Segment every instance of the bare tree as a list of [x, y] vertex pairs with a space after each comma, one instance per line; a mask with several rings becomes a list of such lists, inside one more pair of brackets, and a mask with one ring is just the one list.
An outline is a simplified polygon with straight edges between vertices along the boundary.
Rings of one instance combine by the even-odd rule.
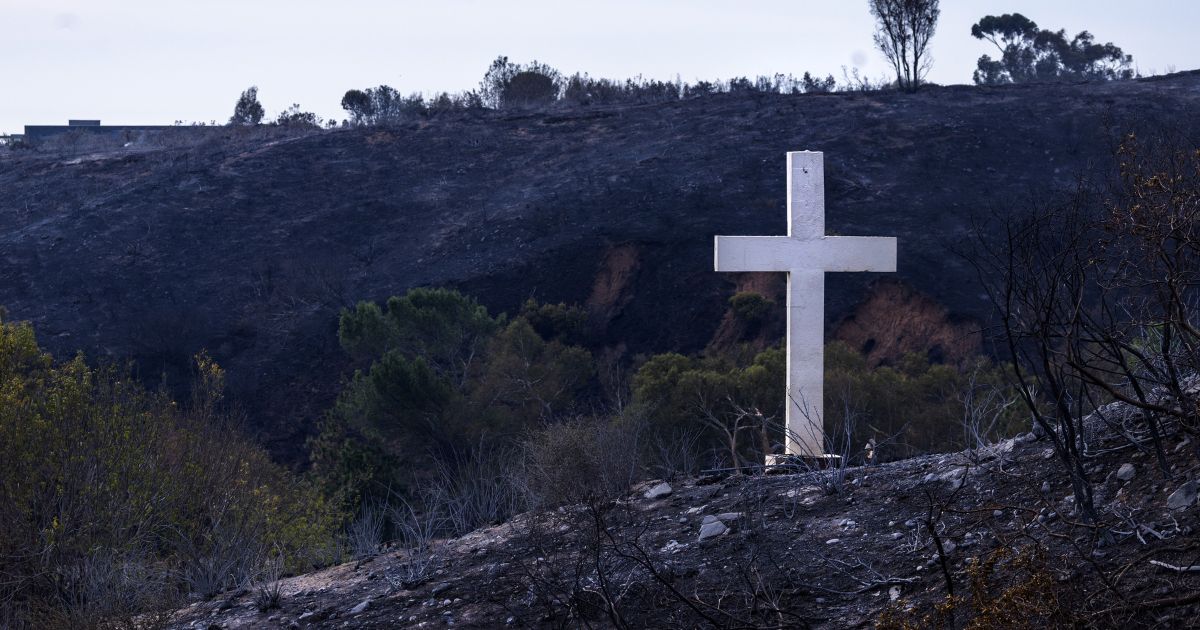
[[940, 14], [939, 0], [869, 0], [870, 10], [878, 25], [874, 38], [876, 45], [893, 66], [897, 77], [897, 86], [901, 89], [912, 91], [918, 87], [931, 65], [932, 59], [927, 53], [928, 44], [935, 31], [937, 20]]
[[1176, 134], [1167, 132], [1147, 142], [1129, 134], [1117, 148], [1114, 183], [1104, 187], [1081, 183], [1078, 192], [1063, 202], [1015, 214], [979, 231], [982, 255], [975, 260], [998, 312], [1002, 338], [1012, 359], [1014, 384], [1039, 429], [1046, 435], [1069, 476], [1078, 506], [1087, 520], [1097, 520], [1085, 461], [1096, 441], [1099, 424], [1156, 458], [1164, 478], [1172, 475], [1162, 442], [1170, 433], [1200, 434], [1196, 410], [1200, 408], [1200, 336], [1195, 307], [1200, 299], [1200, 187], [1200, 153]]

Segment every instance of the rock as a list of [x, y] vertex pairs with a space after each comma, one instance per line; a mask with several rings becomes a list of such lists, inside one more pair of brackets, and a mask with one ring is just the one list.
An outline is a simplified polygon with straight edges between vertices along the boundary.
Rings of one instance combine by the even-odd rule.
[[716, 516], [712, 515], [704, 515], [700, 524], [705, 525], [716, 522], [719, 522]]
[[300, 615], [298, 618], [299, 621], [305, 621], [312, 618], [316, 616], [316, 611], [309, 611]]
[[1169, 496], [1167, 503], [1168, 509], [1173, 510], [1185, 509], [1195, 503], [1200, 485], [1195, 479], [1182, 485]]
[[1041, 487], [1041, 491], [1043, 494], [1047, 494], [1051, 491], [1051, 487], [1048, 481], [1044, 481]]
[[675, 540], [671, 540], [660, 550], [664, 553], [669, 553], [674, 554], [678, 552], [687, 548], [687, 544], [682, 544]]
[[727, 513], [722, 513], [717, 515], [716, 519], [723, 522], [735, 521], [739, 519], [743, 516], [741, 512], [729, 512]]
[[947, 540], [943, 542], [942, 547], [944, 553], [948, 555], [952, 553], [957, 549], [957, 545], [952, 541]]
[[661, 482], [647, 490], [644, 494], [645, 499], [656, 500], [667, 497], [673, 493], [673, 489], [667, 482]]
[[450, 584], [447, 582], [441, 582], [432, 587], [431, 592], [430, 590], [431, 595], [437, 595], [444, 592], [450, 588]]
[[904, 536], [905, 535], [899, 532], [894, 532], [889, 535], [891, 540], [899, 540], [903, 538]]
[[837, 538], [833, 538], [826, 541], [826, 545], [831, 545], [836, 544], [842, 542]]
[[1123, 463], [1118, 469], [1116, 475], [1117, 479], [1123, 482], [1127, 482], [1133, 479], [1136, 473], [1134, 466], [1129, 463]]
[[711, 522], [704, 523], [701, 527], [698, 540], [700, 542], [721, 536], [728, 532], [728, 528], [721, 522], [714, 518]]
[[1001, 518], [1004, 516], [1004, 512], [998, 509], [993, 511], [993, 517], [996, 518]]
[[355, 615], [359, 614], [367, 610], [370, 604], [370, 600], [364, 600], [350, 610], [350, 614]]

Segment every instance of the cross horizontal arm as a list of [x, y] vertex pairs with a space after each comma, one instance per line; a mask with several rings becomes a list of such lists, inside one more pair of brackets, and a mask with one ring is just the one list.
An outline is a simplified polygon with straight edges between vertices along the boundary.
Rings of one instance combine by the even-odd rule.
[[892, 237], [835, 236], [807, 239], [784, 236], [715, 236], [715, 270], [725, 272], [817, 270], [829, 272], [894, 272], [896, 267], [897, 240]]

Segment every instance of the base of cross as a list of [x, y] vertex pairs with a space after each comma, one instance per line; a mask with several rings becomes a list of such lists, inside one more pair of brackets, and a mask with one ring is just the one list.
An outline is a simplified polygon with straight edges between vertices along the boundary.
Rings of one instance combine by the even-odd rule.
[[842, 457], [838, 455], [829, 454], [815, 455], [783, 454], [768, 454], [765, 461], [765, 465], [768, 472], [786, 472], [799, 470], [803, 471], [812, 470], [824, 470], [840, 466]]

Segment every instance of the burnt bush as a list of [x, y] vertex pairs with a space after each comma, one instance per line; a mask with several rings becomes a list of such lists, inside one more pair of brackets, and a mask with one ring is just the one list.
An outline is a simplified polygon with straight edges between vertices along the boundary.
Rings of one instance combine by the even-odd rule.
[[527, 481], [534, 505], [544, 506], [609, 500], [623, 495], [640, 476], [641, 470], [637, 434], [631, 427], [596, 418], [582, 418], [547, 426], [532, 433], [525, 445]]

